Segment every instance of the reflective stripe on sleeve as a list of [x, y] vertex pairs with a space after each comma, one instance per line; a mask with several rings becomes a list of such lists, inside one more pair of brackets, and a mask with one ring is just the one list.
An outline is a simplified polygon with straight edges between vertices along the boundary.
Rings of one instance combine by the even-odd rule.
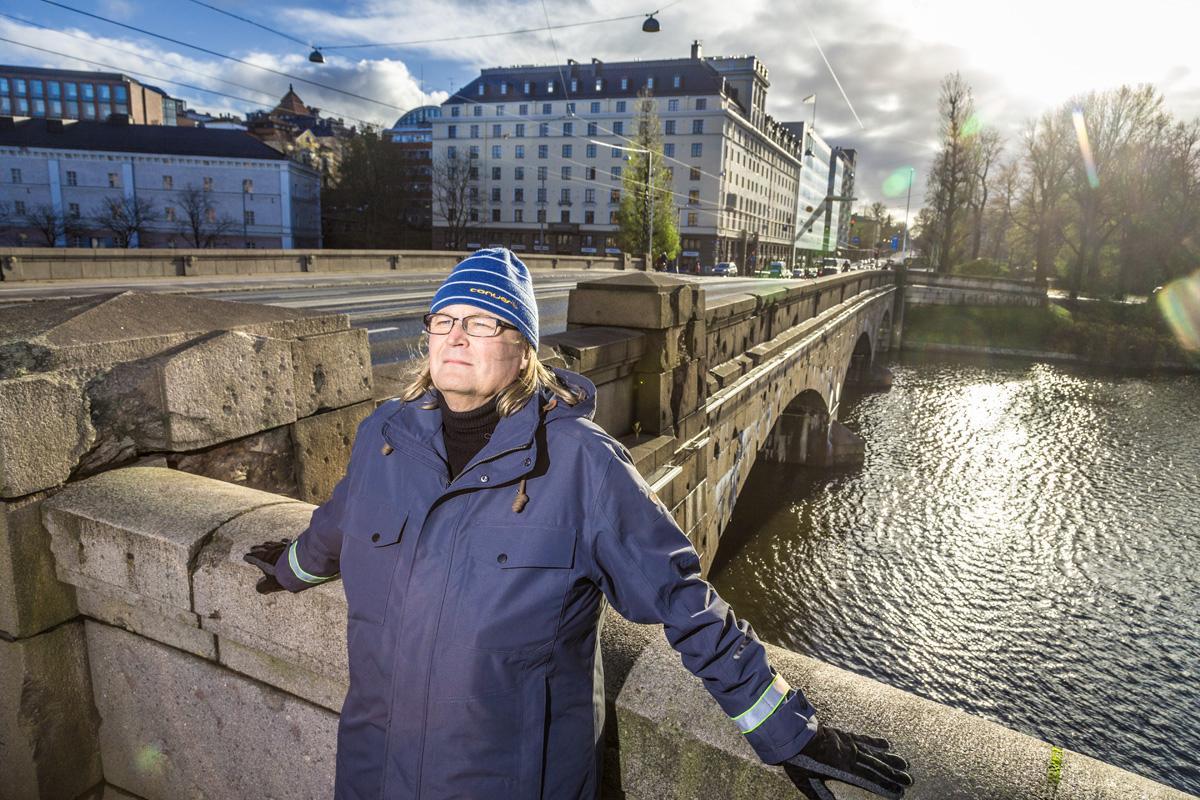
[[767, 720], [783, 701], [790, 690], [790, 686], [782, 676], [776, 674], [773, 680], [754, 704], [740, 715], [732, 718], [743, 734], [749, 734]]
[[297, 542], [293, 541], [289, 547], [288, 552], [288, 563], [294, 575], [301, 580], [307, 583], [313, 584], [322, 583], [331, 580], [334, 576], [324, 577], [312, 575], [306, 571], [300, 566], [296, 553], [296, 548]]

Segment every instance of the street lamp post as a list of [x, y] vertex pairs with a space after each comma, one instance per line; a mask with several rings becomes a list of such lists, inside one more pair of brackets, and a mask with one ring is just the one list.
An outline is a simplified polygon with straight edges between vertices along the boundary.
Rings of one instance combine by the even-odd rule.
[[592, 143], [625, 151], [643, 153], [647, 155], [647, 199], [648, 209], [647, 232], [647, 250], [648, 254], [646, 267], [648, 272], [653, 269], [653, 221], [654, 211], [652, 171], [652, 159], [653, 151], [649, 149], [610, 144], [596, 140], [588, 140]]
[[905, 260], [908, 247], [909, 236], [908, 221], [911, 198], [911, 193], [912, 183], [915, 172], [914, 168], [910, 166], [910, 176], [907, 195], [904, 227], [903, 246], [901, 252], [901, 260]]

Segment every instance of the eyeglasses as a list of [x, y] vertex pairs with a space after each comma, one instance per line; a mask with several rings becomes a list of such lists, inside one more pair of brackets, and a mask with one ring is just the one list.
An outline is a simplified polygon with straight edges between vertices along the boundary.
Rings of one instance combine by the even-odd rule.
[[459, 318], [439, 313], [430, 313], [423, 316], [423, 327], [427, 333], [435, 335], [445, 335], [450, 333], [457, 320], [467, 335], [474, 337], [494, 337], [498, 335], [504, 330], [517, 330], [516, 327], [490, 316], [484, 315], [471, 315]]

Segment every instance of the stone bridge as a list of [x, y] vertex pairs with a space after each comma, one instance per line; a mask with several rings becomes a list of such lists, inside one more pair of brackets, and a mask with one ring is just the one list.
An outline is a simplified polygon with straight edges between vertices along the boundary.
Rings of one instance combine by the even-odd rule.
[[[340, 317], [178, 296], [129, 294], [42, 303], [0, 313], [0, 798], [330, 797], [338, 710], [346, 688], [345, 599], [337, 582], [294, 596], [260, 596], [252, 590], [257, 571], [239, 558], [252, 542], [300, 533], [343, 471], [357, 423], [375, 406], [366, 336]], [[570, 300], [569, 331], [544, 339], [543, 357], [589, 375], [599, 385], [599, 421], [627, 444], [641, 469], [710, 565], [743, 482], [758, 457], [829, 465], [857, 459], [863, 445], [835, 422], [846, 384], [887, 385], [877, 360], [903, 326], [903, 273], [845, 274], [802, 284], [773, 284], [708, 303], [703, 281], [636, 273], [578, 287]], [[827, 722], [886, 734], [913, 760], [914, 800], [1183, 798], [1174, 790], [983, 720], [771, 646], [772, 662], [813, 700]], [[780, 770], [763, 766], [654, 627], [633, 625], [610, 613], [602, 637], [608, 717], [605, 798], [790, 797], [795, 793]]]

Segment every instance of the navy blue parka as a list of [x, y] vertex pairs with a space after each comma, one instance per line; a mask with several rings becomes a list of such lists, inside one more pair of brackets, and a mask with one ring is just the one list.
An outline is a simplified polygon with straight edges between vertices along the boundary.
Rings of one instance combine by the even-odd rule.
[[[347, 599], [350, 684], [339, 725], [336, 790], [338, 800], [485, 798], [492, 800], [594, 798], [598, 794], [603, 709], [597, 633], [603, 598], [632, 622], [662, 624], [670, 642], [766, 763], [778, 763], [797, 753], [816, 730], [814, 708], [770, 669], [761, 643], [700, 575], [699, 556], [637, 471], [624, 448], [591, 420], [596, 387], [580, 375], [559, 370], [560, 381], [582, 390], [587, 399], [571, 406], [544, 390], [514, 414], [501, 418], [489, 442], [453, 480], [449, 478], [439, 410], [424, 408], [433, 395], [411, 402], [387, 401], [360, 425], [345, 477], [280, 561], [276, 577], [292, 592], [341, 576]], [[518, 512], [514, 504], [523, 482], [528, 501]]]

